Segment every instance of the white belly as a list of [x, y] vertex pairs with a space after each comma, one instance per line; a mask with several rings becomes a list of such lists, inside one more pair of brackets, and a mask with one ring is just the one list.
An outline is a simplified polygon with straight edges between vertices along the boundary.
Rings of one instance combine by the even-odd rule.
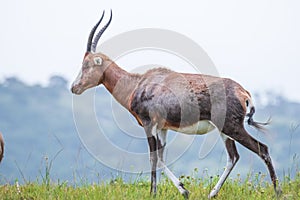
[[182, 127], [176, 128], [178, 127], [170, 127], [170, 129], [175, 131], [187, 134], [205, 134], [215, 129], [215, 125], [208, 120], [201, 120], [203, 121], [198, 121], [198, 122], [193, 124], [189, 126]]

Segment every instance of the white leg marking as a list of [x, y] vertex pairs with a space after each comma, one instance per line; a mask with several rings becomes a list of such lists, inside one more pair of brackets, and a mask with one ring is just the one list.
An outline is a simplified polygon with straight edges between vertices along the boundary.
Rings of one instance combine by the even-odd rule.
[[157, 122], [153, 127], [151, 132], [152, 136], [154, 136], [156, 139], [157, 135]]
[[181, 194], [186, 195], [188, 194], [188, 191], [185, 189], [184, 189], [183, 185], [179, 180], [169, 169], [162, 161], [159, 161], [159, 165], [164, 171], [167, 176], [172, 182], [174, 184]]
[[[154, 161], [155, 157], [155, 154], [157, 154], [157, 151], [153, 151], [155, 152], [150, 152], [150, 162], [152, 168], [153, 166]], [[152, 136], [154, 136], [156, 139], [157, 131], [157, 124], [155, 124], [152, 128], [151, 132]]]
[[167, 130], [157, 130], [157, 138], [161, 143], [163, 146], [167, 143], [166, 142]]
[[227, 177], [231, 171], [233, 166], [233, 163], [231, 161], [227, 161], [226, 169], [225, 170], [221, 176], [219, 180], [215, 186], [212, 190], [209, 195], [209, 198], [214, 197], [219, 191], [221, 187], [224, 183]]
[[158, 152], [158, 167], [162, 169], [164, 169], [163, 170], [167, 176], [173, 183], [176, 186], [180, 193], [184, 195], [186, 199], [188, 196], [188, 191], [184, 188], [182, 183], [179, 180], [169, 169], [165, 164], [163, 157], [163, 153], [166, 142], [166, 138], [167, 132], [166, 130], [158, 130], [157, 133], [157, 138], [160, 142], [162, 146], [162, 151], [160, 152]]
[[[229, 174], [237, 161], [238, 160], [231, 160], [230, 156], [228, 154], [226, 168], [224, 172], [223, 173], [215, 186], [210, 193], [208, 197], [211, 198], [215, 196], [217, 194], [224, 183]], [[229, 137], [228, 137], [222, 133], [221, 132], [221, 136], [223, 140], [225, 145], [226, 145], [225, 142]]]

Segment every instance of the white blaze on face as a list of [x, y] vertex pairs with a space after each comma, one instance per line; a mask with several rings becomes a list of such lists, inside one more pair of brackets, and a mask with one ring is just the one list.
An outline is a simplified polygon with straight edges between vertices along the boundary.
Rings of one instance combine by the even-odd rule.
[[72, 85], [72, 89], [73, 93], [80, 94], [87, 89], [97, 85], [97, 83], [100, 81], [95, 79], [99, 79], [99, 77], [97, 77], [99, 73], [96, 73], [96, 71], [98, 71], [100, 66], [101, 66], [103, 61], [101, 57], [97, 56], [98, 57], [91, 58], [91, 63], [87, 61], [83, 63], [83, 65], [78, 75]]
[[73, 88], [74, 86], [79, 84], [82, 76], [82, 69], [80, 69], [80, 71], [72, 85]]

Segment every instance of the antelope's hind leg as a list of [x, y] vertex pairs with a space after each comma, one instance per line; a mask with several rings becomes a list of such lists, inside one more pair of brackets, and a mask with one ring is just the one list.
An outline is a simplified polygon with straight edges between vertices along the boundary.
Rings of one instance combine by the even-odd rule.
[[275, 170], [272, 163], [271, 156], [270, 158], [268, 147], [264, 144], [258, 141], [248, 134], [246, 130], [244, 128], [240, 130], [240, 132], [234, 135], [233, 134], [234, 139], [245, 147], [247, 148], [258, 155], [265, 163], [269, 171], [270, 176], [277, 196], [280, 196], [282, 192], [280, 187], [277, 185], [278, 181]]
[[217, 183], [210, 193], [208, 197], [211, 198], [217, 195], [217, 194], [224, 183], [228, 176], [239, 159], [239, 155], [236, 148], [235, 142], [222, 133], [221, 135], [223, 140], [224, 141], [227, 153], [227, 162], [225, 170], [221, 176]]

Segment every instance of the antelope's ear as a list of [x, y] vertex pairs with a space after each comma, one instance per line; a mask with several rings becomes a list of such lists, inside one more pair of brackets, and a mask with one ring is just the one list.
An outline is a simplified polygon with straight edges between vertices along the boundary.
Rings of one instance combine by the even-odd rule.
[[102, 65], [102, 58], [100, 57], [94, 57], [94, 64], [97, 65]]

